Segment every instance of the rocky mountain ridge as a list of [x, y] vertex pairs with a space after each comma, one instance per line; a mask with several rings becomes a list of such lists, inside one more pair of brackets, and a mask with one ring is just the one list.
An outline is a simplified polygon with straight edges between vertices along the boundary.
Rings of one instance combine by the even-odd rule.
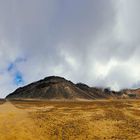
[[81, 83], [74, 84], [74, 83], [61, 77], [55, 76], [49, 76], [51, 77], [47, 77], [39, 81], [35, 82], [23, 87], [21, 87], [16, 90], [12, 93], [7, 96], [6, 99], [39, 99], [58, 100], [88, 100], [101, 99], [120, 98], [118, 99], [127, 98], [139, 98], [140, 96], [140, 89], [130, 90], [129, 89], [118, 91], [120, 92], [112, 91], [108, 88], [104, 88], [90, 87], [88, 85]]

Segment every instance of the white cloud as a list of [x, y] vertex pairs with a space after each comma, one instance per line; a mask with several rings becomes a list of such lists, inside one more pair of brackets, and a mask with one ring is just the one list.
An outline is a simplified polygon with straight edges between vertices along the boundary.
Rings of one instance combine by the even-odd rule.
[[[1, 0], [0, 3], [0, 79], [1, 97], [5, 96], [10, 92], [17, 87], [13, 82], [14, 74], [9, 73], [7, 69], [10, 63], [16, 63], [16, 71], [19, 71], [23, 76], [25, 83], [26, 84], [49, 75], [56, 75], [63, 76], [75, 82], [84, 82], [92, 86], [109, 86], [114, 89], [118, 89], [127, 87], [131, 87], [140, 80], [139, 78], [140, 72], [139, 58], [140, 46], [140, 38], [139, 34], [140, 30], [140, 19], [139, 21], [140, 4], [139, 0], [119, 0], [115, 1], [111, 0], [68, 0], [65, 1], [61, 0], [59, 2], [56, 0], [28, 0], [22, 1], [16, 0], [12, 1], [8, 0]], [[20, 58], [24, 58], [27, 60], [22, 63], [17, 63], [16, 60]]]

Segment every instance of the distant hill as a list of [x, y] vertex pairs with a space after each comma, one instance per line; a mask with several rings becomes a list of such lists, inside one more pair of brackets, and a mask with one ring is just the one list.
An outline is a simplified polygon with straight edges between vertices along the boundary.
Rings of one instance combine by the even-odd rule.
[[123, 95], [125, 95], [130, 98], [140, 98], [140, 88], [136, 89], [125, 89], [121, 91]]
[[[136, 92], [131, 91], [131, 93], [126, 90], [121, 91], [119, 92], [111, 91], [111, 90], [107, 88], [103, 89], [104, 88], [89, 87], [89, 86], [82, 83], [74, 84], [73, 82], [69, 81], [64, 78], [56, 76], [49, 76], [51, 77], [47, 77], [39, 81], [35, 82], [23, 87], [19, 88], [12, 93], [7, 96], [6, 99], [39, 99], [58, 100], [86, 100], [101, 99], [118, 98], [135, 98], [135, 94]], [[139, 91], [139, 96], [140, 94], [140, 89]], [[134, 96], [131, 95], [134, 94]], [[130, 97], [129, 96], [130, 94]]]

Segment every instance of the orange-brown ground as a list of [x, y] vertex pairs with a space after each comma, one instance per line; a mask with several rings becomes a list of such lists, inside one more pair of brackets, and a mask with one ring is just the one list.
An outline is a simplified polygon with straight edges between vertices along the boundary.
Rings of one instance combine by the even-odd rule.
[[74, 102], [69, 102], [61, 101], [63, 102], [51, 101], [52, 102], [46, 101], [8, 101], [0, 105], [0, 140], [86, 140], [84, 139], [91, 140], [140, 140], [140, 100], [97, 100], [99, 101], [85, 102], [80, 101]]

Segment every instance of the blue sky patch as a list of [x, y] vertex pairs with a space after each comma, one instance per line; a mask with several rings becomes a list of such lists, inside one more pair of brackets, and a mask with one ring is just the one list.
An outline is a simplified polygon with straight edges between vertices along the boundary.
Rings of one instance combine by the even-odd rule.
[[26, 61], [26, 58], [18, 58], [13, 62], [9, 63], [8, 68], [7, 66], [7, 71], [10, 72], [13, 70], [16, 70], [16, 67], [18, 63], [21, 63]]
[[26, 59], [22, 58], [17, 58], [16, 60], [10, 63], [9, 64], [6, 70], [12, 77], [14, 85], [15, 85], [19, 86], [24, 84], [24, 80], [22, 79], [24, 79], [22, 74], [18, 68], [18, 63], [21, 63], [26, 61]]
[[18, 85], [17, 86], [25, 84], [24, 83], [23, 77], [22, 74], [18, 71], [17, 71], [14, 76], [14, 84]]
[[14, 63], [10, 63], [7, 69], [8, 72], [12, 71], [15, 67], [15, 64]]

